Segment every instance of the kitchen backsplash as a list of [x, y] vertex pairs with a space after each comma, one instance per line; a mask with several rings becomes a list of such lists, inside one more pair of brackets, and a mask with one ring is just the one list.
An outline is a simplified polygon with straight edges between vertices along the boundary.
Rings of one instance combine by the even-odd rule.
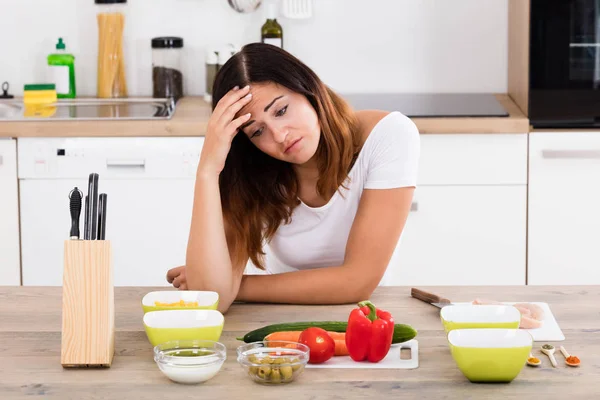
[[[308, 20], [279, 19], [284, 31], [284, 47], [314, 69], [329, 85], [338, 90], [348, 92], [507, 92], [507, 0], [314, 0], [313, 17]], [[135, 96], [150, 96], [152, 91], [150, 38], [158, 36], [180, 36], [184, 38], [184, 91], [186, 95], [203, 95], [205, 88], [204, 54], [207, 46], [229, 43], [243, 44], [260, 40], [260, 28], [264, 21], [264, 5], [252, 14], [239, 14], [229, 7], [226, 0], [128, 0], [125, 47], [129, 93]], [[69, 52], [76, 56], [77, 95], [96, 95], [97, 43], [96, 7], [93, 0], [0, 0], [2, 51], [0, 66], [0, 82], [9, 80], [13, 94], [22, 95], [23, 84], [44, 81], [46, 76], [46, 56], [53, 51], [58, 37], [63, 37]]]

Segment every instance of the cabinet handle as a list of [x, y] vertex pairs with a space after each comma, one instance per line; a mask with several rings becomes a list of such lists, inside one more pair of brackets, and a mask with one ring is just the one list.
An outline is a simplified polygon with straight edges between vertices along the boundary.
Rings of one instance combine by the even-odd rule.
[[600, 150], [542, 150], [542, 157], [550, 159], [600, 159]]
[[3, 157], [0, 153], [0, 166], [3, 165]]
[[418, 202], [412, 202], [411, 204], [410, 211], [416, 211], [414, 212], [418, 211]]
[[132, 160], [124, 159], [107, 159], [106, 163], [107, 167], [124, 168], [145, 168], [145, 159], [130, 159]]

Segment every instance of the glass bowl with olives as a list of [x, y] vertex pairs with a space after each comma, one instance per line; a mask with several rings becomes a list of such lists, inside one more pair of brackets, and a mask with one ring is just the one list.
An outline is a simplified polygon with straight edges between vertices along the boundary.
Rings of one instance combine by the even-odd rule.
[[309, 347], [301, 343], [284, 341], [263, 341], [245, 344], [237, 348], [237, 361], [245, 370], [250, 378], [258, 383], [267, 384], [283, 384], [292, 382], [303, 372], [309, 359]]

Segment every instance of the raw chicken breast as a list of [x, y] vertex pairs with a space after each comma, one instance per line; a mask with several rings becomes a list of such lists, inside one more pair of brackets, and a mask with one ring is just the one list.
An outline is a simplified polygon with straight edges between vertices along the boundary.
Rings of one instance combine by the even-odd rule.
[[533, 329], [540, 328], [542, 324], [544, 317], [544, 312], [542, 308], [535, 304], [529, 303], [518, 303], [513, 305], [521, 312], [521, 317], [520, 328], [525, 329]]
[[477, 305], [504, 305], [504, 303], [487, 299], [476, 298], [472, 303], [472, 304]]
[[[529, 303], [517, 303], [512, 306], [517, 308], [521, 314], [521, 319], [519, 328], [524, 329], [532, 329], [541, 328], [544, 317], [544, 312], [542, 308], [535, 304]], [[500, 305], [505, 304], [500, 302], [486, 299], [477, 298], [471, 303], [477, 305]]]

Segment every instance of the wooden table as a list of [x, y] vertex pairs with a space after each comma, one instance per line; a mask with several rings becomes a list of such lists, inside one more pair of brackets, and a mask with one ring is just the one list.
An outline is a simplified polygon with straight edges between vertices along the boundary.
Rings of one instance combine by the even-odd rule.
[[[63, 369], [60, 364], [61, 320], [61, 288], [0, 287], [0, 400], [37, 397], [45, 399], [215, 399], [368, 398], [395, 399], [400, 398], [471, 399], [538, 398], [542, 399], [559, 398], [584, 399], [600, 398], [600, 286], [558, 287], [448, 287], [426, 288], [457, 301], [469, 301], [476, 297], [486, 297], [506, 301], [548, 301], [567, 339], [561, 343], [573, 354], [582, 358], [582, 366], [576, 369], [563, 366], [563, 356], [558, 354], [559, 368], [553, 370], [547, 358], [543, 358], [544, 365], [537, 369], [526, 367], [511, 384], [472, 384], [466, 380], [456, 366], [449, 352], [436, 308], [409, 297], [410, 289], [405, 287], [381, 287], [371, 298], [375, 304], [392, 312], [397, 322], [408, 323], [418, 330], [420, 368], [412, 370], [353, 369], [349, 370], [307, 369], [295, 383], [274, 387], [263, 386], [250, 381], [236, 361], [235, 350], [240, 343], [234, 339], [248, 331], [270, 323], [306, 320], [346, 320], [351, 306], [301, 306], [234, 304], [226, 316], [225, 328], [221, 340], [228, 347], [228, 358], [219, 375], [204, 384], [191, 386], [175, 384], [162, 375], [152, 359], [152, 349], [143, 330], [140, 300], [151, 288], [116, 288], [116, 322], [115, 357], [111, 368], [86, 370]], [[535, 343], [536, 353], [543, 343]]]

